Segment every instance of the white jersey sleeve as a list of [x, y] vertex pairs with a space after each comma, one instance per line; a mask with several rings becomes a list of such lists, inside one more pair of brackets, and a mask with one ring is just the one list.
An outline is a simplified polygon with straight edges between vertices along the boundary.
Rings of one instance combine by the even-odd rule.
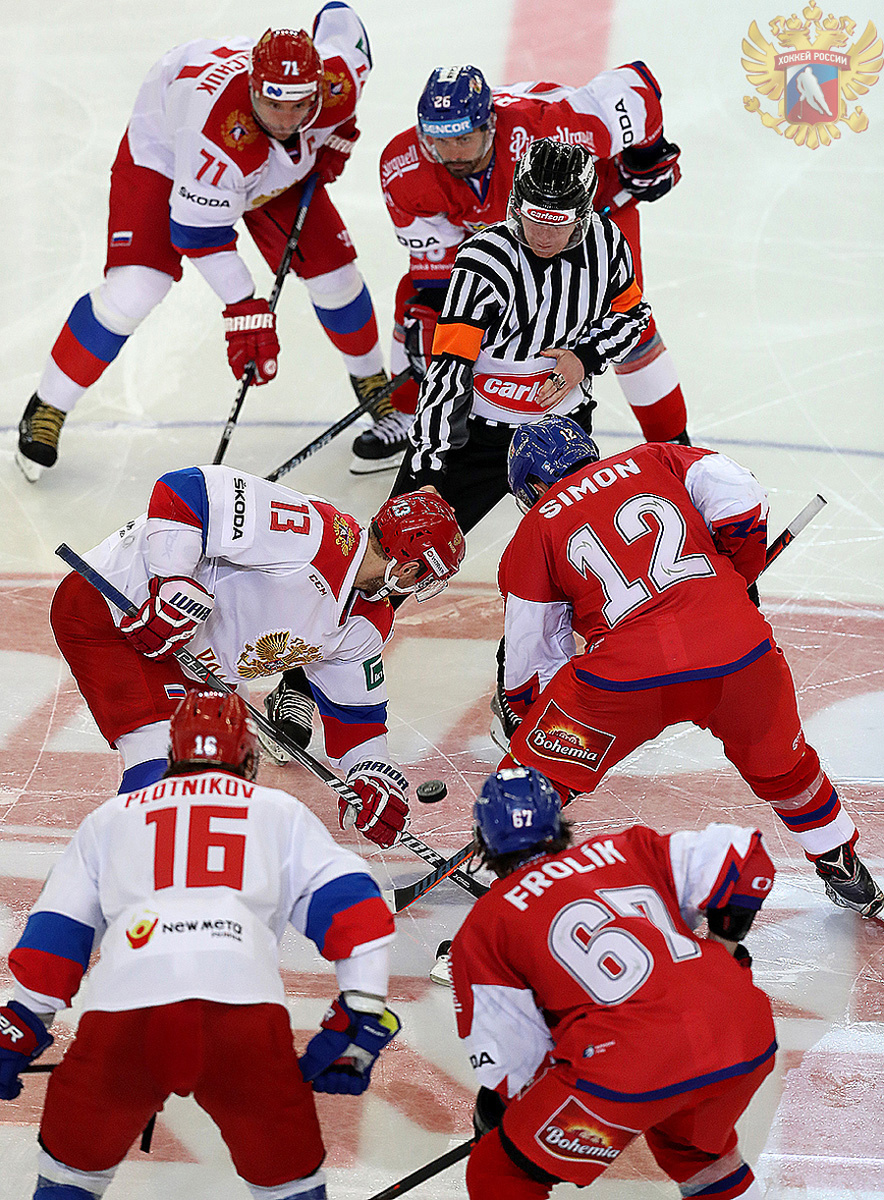
[[744, 907], [757, 909], [773, 883], [773, 868], [757, 830], [723, 823], [713, 823], [703, 830], [681, 831], [672, 834], [669, 839], [669, 856], [681, 915], [690, 928], [696, 929], [708, 907], [718, 907], [737, 899]]

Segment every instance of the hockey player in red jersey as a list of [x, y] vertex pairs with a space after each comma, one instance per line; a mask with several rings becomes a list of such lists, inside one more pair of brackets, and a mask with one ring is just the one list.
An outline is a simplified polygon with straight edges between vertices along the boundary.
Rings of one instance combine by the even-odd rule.
[[241, 217], [274, 274], [278, 270], [308, 176], [317, 172], [320, 182], [309, 208], [291, 270], [303, 279], [318, 319], [342, 357], [358, 396], [366, 400], [386, 383], [371, 297], [355, 264], [356, 253], [342, 220], [324, 188], [340, 175], [359, 136], [355, 110], [373, 63], [366, 32], [356, 13], [346, 3], [326, 3], [314, 19], [312, 37], [302, 30], [270, 29], [259, 39], [198, 40], [174, 48], [155, 65], [143, 83], [111, 173], [107, 258], [102, 285], [78, 300], [57, 339], [20, 424], [17, 463], [31, 482], [56, 462], [62, 422], [83, 394], [100, 376], [130, 336], [182, 276], [182, 259], [188, 259], [222, 303], [229, 363], [236, 378], [254, 361], [256, 386], [275, 378], [279, 351], [275, 315], [255, 292], [255, 282], [237, 247], [236, 223]]
[[[249, 683], [284, 673], [282, 681], [266, 700], [267, 715], [303, 747], [309, 742], [314, 704], [320, 711], [328, 757], [342, 770], [364, 803], [355, 827], [381, 846], [390, 846], [406, 824], [408, 782], [388, 754], [386, 718], [387, 698], [382, 652], [394, 629], [389, 594], [415, 594], [419, 601], [436, 594], [459, 569], [466, 546], [450, 508], [439, 496], [422, 491], [385, 502], [367, 528], [324, 501], [220, 465], [169, 472], [154, 484], [147, 513], [115, 532], [85, 557], [139, 608], [135, 616], [124, 616], [76, 572], [61, 581], [52, 602], [50, 618], [55, 638], [104, 737], [123, 754], [122, 792], [154, 782], [164, 770], [169, 718], [192, 681], [171, 654], [184, 644], [214, 671], [246, 694]], [[342, 827], [351, 817], [343, 800], [338, 810]]]
[[[0, 1099], [13, 1100], [21, 1090], [20, 1071], [53, 1042], [48, 1031], [56, 1012], [69, 1007], [98, 943], [102, 953], [93, 968], [75, 1040], [50, 1080], [40, 1130], [39, 1178], [33, 1200], [99, 1200], [138, 1133], [172, 1093], [192, 1096], [218, 1126], [238, 1172], [257, 1200], [325, 1200], [324, 1148], [312, 1092], [364, 1093], [379, 1052], [399, 1032], [399, 1020], [386, 1006], [393, 918], [360, 857], [337, 845], [319, 821], [291, 795], [254, 784], [259, 747], [239, 696], [194, 691], [172, 716], [169, 766], [161, 783], [108, 800], [84, 821], [47, 881], [9, 960], [16, 996], [0, 1010]], [[298, 1061], [278, 965], [278, 945], [289, 923], [334, 965], [340, 993]]]
[[[579, 89], [540, 82], [491, 89], [476, 66], [436, 68], [419, 99], [416, 126], [397, 135], [384, 150], [380, 164], [381, 185], [398, 240], [409, 251], [409, 268], [397, 291], [391, 370], [398, 372], [410, 361], [421, 375], [429, 355], [436, 319], [441, 311], [458, 246], [472, 233], [505, 218], [516, 164], [532, 141], [548, 136], [589, 148], [600, 180], [594, 208], [608, 212], [630, 244], [637, 284], [643, 287], [638, 201], [656, 201], [680, 180], [679, 148], [664, 138], [660, 86], [644, 62], [635, 62], [601, 74]], [[647, 440], [686, 440], [686, 409], [675, 367], [652, 318], [635, 348], [613, 368]], [[389, 467], [401, 461], [409, 420], [394, 412], [355, 442], [352, 470], [357, 473]], [[393, 403], [406, 414], [415, 412], [417, 384], [400, 386]]]
[[[644, 825], [594, 834], [575, 845], [554, 787], [537, 770], [516, 767], [490, 776], [473, 808], [478, 854], [499, 878], [471, 910], [450, 947], [457, 1024], [480, 1085], [476, 1108], [477, 1141], [467, 1167], [467, 1188], [473, 1200], [543, 1200], [557, 1182], [591, 1185], [636, 1137], [643, 1133], [657, 1164], [679, 1185], [682, 1195], [703, 1200], [760, 1200], [761, 1192], [739, 1150], [735, 1123], [772, 1067], [777, 1046], [769, 999], [752, 982], [751, 959], [742, 942], [773, 883], [774, 868], [757, 830], [722, 824], [662, 836]], [[705, 916], [709, 934], [696, 933]]]
[[[509, 485], [525, 515], [501, 560], [498, 583], [505, 602], [505, 669], [499, 707], [508, 709], [511, 735], [507, 760], [543, 771], [563, 792], [592, 792], [610, 768], [672, 724], [688, 721], [711, 731], [754, 794], [769, 803], [815, 867], [834, 903], [874, 918], [884, 907], [884, 894], [853, 850], [859, 833], [803, 732], [791, 672], [768, 622], [746, 594], [765, 564], [768, 496], [749, 471], [723, 455], [705, 449], [652, 442], [601, 460], [596, 445], [574, 421], [554, 416], [515, 431], [509, 454]], [[575, 633], [585, 640], [585, 650], [577, 652]]]

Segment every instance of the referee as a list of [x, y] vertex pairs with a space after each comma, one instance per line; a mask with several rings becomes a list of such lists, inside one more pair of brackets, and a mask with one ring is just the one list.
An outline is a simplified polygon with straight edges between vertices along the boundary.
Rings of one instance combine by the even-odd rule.
[[635, 280], [629, 246], [615, 224], [591, 208], [598, 182], [590, 153], [583, 147], [545, 138], [534, 142], [517, 165], [505, 220], [471, 236], [460, 247], [434, 337], [432, 361], [421, 386], [416, 417], [409, 434], [410, 445], [391, 494], [397, 495], [431, 483], [451, 505], [464, 532], [472, 528], [508, 493], [507, 454], [514, 426], [538, 420], [550, 411], [569, 416], [591, 433], [591, 379], [634, 348], [651, 315]]

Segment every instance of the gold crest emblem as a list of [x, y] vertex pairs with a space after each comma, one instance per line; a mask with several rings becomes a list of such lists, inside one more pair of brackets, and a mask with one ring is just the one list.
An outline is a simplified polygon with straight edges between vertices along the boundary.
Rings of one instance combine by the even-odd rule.
[[333, 526], [335, 539], [336, 543], [340, 548], [345, 557], [350, 555], [357, 543], [357, 535], [351, 526], [337, 513], [334, 518]]
[[353, 85], [349, 76], [346, 72], [336, 72], [326, 67], [322, 86], [323, 92], [322, 107], [325, 109], [345, 102], [351, 93]]
[[798, 144], [814, 149], [840, 138], [839, 121], [857, 133], [867, 130], [869, 121], [862, 107], [858, 105], [848, 114], [848, 104], [866, 94], [877, 81], [884, 62], [884, 45], [870, 20], [861, 36], [848, 47], [848, 39], [853, 37], [857, 24], [848, 17], [823, 16], [823, 10], [813, 3], [803, 9], [802, 16], [776, 17], [768, 23], [780, 50], [765, 39], [754, 20], [742, 45], [742, 65], [749, 81], [761, 95], [779, 103], [776, 116], [763, 111], [758, 96], [743, 96], [744, 107], [750, 112], [757, 112], [764, 125]]
[[254, 645], [247, 643], [237, 663], [238, 674], [245, 679], [252, 679], [278, 673], [295, 666], [320, 660], [323, 656], [320, 648], [306, 644], [302, 639], [294, 636], [288, 630], [264, 634], [257, 638]]
[[239, 110], [235, 110], [226, 117], [221, 126], [221, 135], [226, 146], [232, 150], [239, 150], [251, 144], [257, 138], [259, 130], [251, 115]]

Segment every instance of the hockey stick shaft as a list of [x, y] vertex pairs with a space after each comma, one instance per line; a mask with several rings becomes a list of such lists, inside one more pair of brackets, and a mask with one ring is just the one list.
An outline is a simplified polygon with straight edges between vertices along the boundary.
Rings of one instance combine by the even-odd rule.
[[823, 495], [817, 494], [796, 516], [776, 539], [767, 547], [764, 571], [769, 566], [807, 525], [815, 518], [827, 503]]
[[[274, 313], [282, 288], [283, 282], [289, 270], [292, 258], [297, 247], [310, 204], [318, 181], [318, 175], [312, 174], [307, 178], [302, 191], [301, 199], [268, 302], [269, 311]], [[254, 380], [256, 371], [255, 364], [250, 362], [247, 366], [231, 412], [224, 429], [213, 461], [215, 465], [221, 463], [235, 427], [247, 392]]]
[[[254, 723], [281, 748], [310, 773], [333, 790], [349, 807], [357, 812], [362, 809], [362, 799], [348, 784], [299, 746], [248, 701], [243, 702]], [[137, 613], [137, 607], [120, 591], [66, 544], [62, 543], [56, 550], [56, 554], [120, 610], [131, 616]], [[236, 690], [214, 673], [198, 658], [182, 647], [172, 652], [181, 666], [198, 680], [216, 690], [229, 695]], [[403, 844], [418, 856], [431, 863], [444, 861], [439, 853], [408, 832], [403, 830], [402, 837]], [[457, 881], [472, 894], [474, 881], [465, 876], [465, 882]]]
[[421, 1167], [406, 1177], [370, 1197], [369, 1200], [393, 1200], [468, 1156], [477, 1139], [473, 1138]]
[[383, 388], [340, 419], [296, 454], [287, 460], [265, 477], [269, 481], [273, 482], [296, 467], [308, 457], [326, 445], [341, 432], [351, 425], [362, 415], [390, 396], [398, 387], [412, 377], [411, 368], [406, 368], [387, 383]]
[[[436, 870], [413, 884], [397, 888], [394, 893], [396, 911], [399, 912], [435, 886], [454, 871], [457, 866], [471, 856], [473, 843], [470, 843], [445, 862], [437, 866]], [[826, 504], [826, 499], [818, 493], [796, 516], [782, 532], [767, 548], [765, 564], [761, 573], [770, 565], [808, 524], [816, 517]], [[480, 895], [488, 890], [475, 879], [467, 876], [475, 889], [481, 889]]]

